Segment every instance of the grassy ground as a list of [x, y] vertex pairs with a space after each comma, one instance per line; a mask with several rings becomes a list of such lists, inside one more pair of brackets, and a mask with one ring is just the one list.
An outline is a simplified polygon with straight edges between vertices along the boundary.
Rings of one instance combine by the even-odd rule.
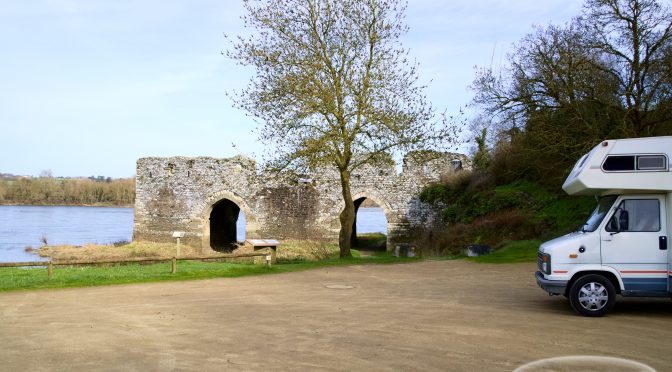
[[[171, 258], [176, 255], [176, 245], [172, 243], [140, 242], [106, 245], [100, 245], [90, 244], [82, 246], [72, 246], [68, 245], [58, 246], [44, 246], [35, 251], [41, 256], [51, 258], [54, 262], [76, 260], [97, 261], [122, 260], [130, 258]], [[311, 261], [327, 259], [332, 257], [338, 253], [338, 246], [334, 243], [315, 241], [283, 240], [277, 251], [278, 261]], [[181, 245], [179, 257], [198, 257], [214, 255], [221, 254], [213, 250], [208, 250], [204, 252], [199, 248]], [[244, 247], [241, 251], [245, 251]]]
[[505, 244], [502, 248], [490, 254], [484, 255], [477, 257], [469, 257], [466, 259], [473, 262], [486, 263], [507, 263], [530, 262], [535, 262], [538, 248], [542, 242], [538, 240], [524, 240], [522, 241], [516, 241]]
[[[145, 265], [139, 264], [132, 264], [109, 266], [54, 267], [54, 273], [51, 281], [47, 277], [47, 268], [0, 268], [0, 291], [31, 289], [77, 287], [135, 283], [186, 280], [244, 276], [298, 271], [327, 266], [362, 264], [373, 264], [396, 263], [413, 261], [413, 259], [395, 258], [384, 252], [379, 253], [368, 257], [354, 257], [350, 259], [329, 259], [317, 261], [297, 261], [281, 262], [270, 268], [251, 264], [239, 263], [183, 261], [178, 261], [176, 274], [171, 274], [171, 263], [162, 263]], [[355, 256], [359, 256], [357, 251], [353, 251]]]
[[[300, 260], [281, 260], [271, 268], [247, 263], [185, 261], [178, 261], [176, 274], [171, 274], [171, 263], [66, 267], [56, 266], [51, 281], [47, 277], [47, 268], [0, 268], [0, 291], [94, 286], [165, 281], [174, 281], [246, 276], [299, 271], [328, 266], [363, 264], [381, 264], [411, 262], [417, 259], [399, 258], [392, 257], [388, 252], [381, 251], [362, 257], [357, 250], [352, 250], [353, 258], [347, 259], [332, 258], [314, 261]], [[484, 263], [499, 263], [532, 262], [536, 261], [536, 251], [541, 242], [536, 240], [511, 242], [492, 254], [466, 259], [473, 262]]]
[[[172, 281], [244, 276], [299, 271], [328, 266], [359, 264], [408, 262], [415, 260], [392, 257], [390, 253], [383, 250], [371, 252], [372, 249], [379, 249], [385, 241], [385, 235], [379, 234], [362, 235], [358, 242], [358, 248], [368, 250], [367, 254], [362, 256], [358, 250], [352, 250], [353, 259], [337, 259], [338, 249], [337, 244], [306, 241], [285, 241], [278, 249], [278, 263], [272, 267], [258, 266], [248, 263], [184, 261], [178, 261], [176, 274], [171, 274], [171, 263], [110, 265], [102, 266], [54, 267], [54, 275], [50, 281], [45, 268], [0, 268], [0, 291], [31, 289], [76, 287], [166, 281]], [[143, 257], [172, 257], [175, 253], [175, 246], [171, 244], [162, 244], [136, 242], [123, 245], [72, 247], [74, 246], [44, 247], [39, 251], [40, 255], [50, 257], [54, 260], [87, 260], [91, 261]], [[534, 262], [540, 241], [533, 240], [511, 242], [489, 255], [466, 259], [473, 262], [492, 263]], [[189, 247], [181, 246], [181, 255], [191, 255], [200, 253]], [[458, 257], [445, 257], [449, 259]]]
[[[36, 251], [42, 257], [48, 257], [55, 261], [85, 260], [90, 261], [119, 260], [130, 258], [157, 257], [164, 258], [170, 258], [176, 255], [176, 245], [172, 243], [159, 243], [134, 242], [126, 244], [100, 245], [92, 244], [81, 246], [61, 245], [63, 246], [43, 246]], [[191, 247], [181, 245], [180, 250], [180, 256], [193, 256], [201, 252]], [[211, 254], [215, 256], [219, 252], [212, 251]]]

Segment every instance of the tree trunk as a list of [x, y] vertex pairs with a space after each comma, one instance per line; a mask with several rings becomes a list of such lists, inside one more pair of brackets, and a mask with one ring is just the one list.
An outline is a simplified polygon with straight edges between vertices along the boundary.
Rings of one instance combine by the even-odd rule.
[[350, 249], [352, 240], [353, 226], [355, 219], [355, 208], [350, 189], [350, 172], [346, 170], [341, 170], [340, 173], [342, 192], [344, 203], [344, 208], [339, 216], [341, 226], [339, 234], [339, 248], [340, 252], [339, 254], [340, 258], [352, 257]]

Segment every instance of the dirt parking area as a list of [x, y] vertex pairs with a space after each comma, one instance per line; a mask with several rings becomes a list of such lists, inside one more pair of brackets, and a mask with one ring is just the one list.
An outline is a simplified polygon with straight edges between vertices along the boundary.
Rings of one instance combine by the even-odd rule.
[[605, 318], [591, 319], [574, 315], [564, 297], [549, 297], [534, 283], [534, 264], [488, 265], [457, 261], [427, 261], [409, 264], [336, 267], [297, 273], [228, 279], [5, 293], [0, 293], [0, 371], [76, 370], [163, 371], [172, 370], [412, 370], [509, 371], [525, 363], [543, 358], [571, 355], [595, 355], [625, 358], [644, 363], [660, 371], [672, 370], [672, 302], [668, 299], [619, 299], [613, 312]]

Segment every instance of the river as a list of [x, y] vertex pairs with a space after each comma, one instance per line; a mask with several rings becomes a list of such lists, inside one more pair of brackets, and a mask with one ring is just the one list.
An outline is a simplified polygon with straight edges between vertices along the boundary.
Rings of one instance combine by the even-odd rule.
[[[43, 245], [43, 236], [47, 241], [49, 245], [82, 245], [87, 243], [106, 244], [122, 241], [130, 241], [132, 237], [133, 225], [133, 208], [58, 206], [0, 206], [0, 262], [19, 262], [40, 260], [39, 256], [26, 251], [27, 247], [37, 248]], [[382, 209], [377, 207], [367, 208], [361, 207], [358, 212], [357, 227], [358, 233], [387, 232], [387, 224]], [[245, 240], [245, 219], [242, 212], [238, 221], [238, 240]]]

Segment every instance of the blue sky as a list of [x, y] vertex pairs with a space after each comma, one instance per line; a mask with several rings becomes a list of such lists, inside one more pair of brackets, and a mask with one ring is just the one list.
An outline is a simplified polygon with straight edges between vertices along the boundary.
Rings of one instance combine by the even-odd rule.
[[[242, 32], [240, 17], [243, 13], [241, 2], [229, 0], [0, 0], [0, 173], [35, 175], [48, 168], [57, 176], [91, 176], [129, 177], [134, 175], [136, 158], [147, 156], [204, 156], [227, 157], [242, 153], [259, 158], [263, 148], [252, 131], [256, 125], [245, 113], [233, 108], [224, 92], [243, 88], [252, 73], [222, 56], [220, 52], [228, 47], [222, 34], [236, 35]], [[501, 65], [513, 42], [532, 31], [532, 25], [564, 22], [579, 14], [582, 2], [577, 0], [455, 1], [409, 0], [406, 19], [410, 29], [403, 42], [420, 64], [421, 81], [431, 81], [427, 94], [434, 106], [453, 114], [472, 99], [468, 87], [474, 76], [474, 66]]]

